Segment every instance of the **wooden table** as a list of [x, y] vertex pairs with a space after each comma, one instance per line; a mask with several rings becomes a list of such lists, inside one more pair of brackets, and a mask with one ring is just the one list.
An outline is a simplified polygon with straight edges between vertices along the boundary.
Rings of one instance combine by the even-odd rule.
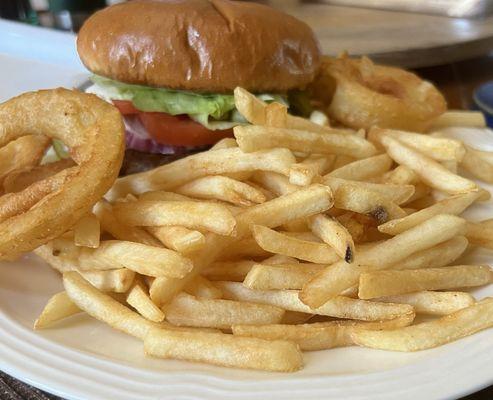
[[441, 16], [348, 7], [332, 6], [294, 0], [269, 0], [268, 4], [283, 10], [308, 23], [318, 36], [324, 54], [335, 55], [346, 50], [352, 55], [368, 55], [376, 61], [413, 68], [450, 63], [486, 54], [493, 49], [493, 15], [480, 19], [458, 19]]

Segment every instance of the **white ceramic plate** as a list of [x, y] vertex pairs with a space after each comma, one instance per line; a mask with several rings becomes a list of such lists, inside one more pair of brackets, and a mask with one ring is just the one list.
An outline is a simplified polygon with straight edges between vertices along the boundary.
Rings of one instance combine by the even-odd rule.
[[[307, 353], [305, 357], [306, 368], [294, 374], [280, 374], [222, 368], [185, 362], [151, 359], [144, 357], [141, 343], [83, 315], [73, 317], [50, 330], [34, 333], [30, 327], [50, 296], [62, 288], [59, 276], [33, 256], [29, 255], [16, 262], [0, 264], [0, 369], [22, 380], [55, 394], [71, 399], [168, 399], [172, 400], [197, 399], [225, 400], [238, 399], [322, 399], [377, 400], [455, 399], [493, 383], [493, 364], [490, 359], [493, 349], [493, 329], [436, 349], [412, 354], [387, 352], [354, 347]], [[37, 30], [0, 21], [0, 38], [8, 34], [17, 43], [7, 48], [6, 42], [0, 40], [0, 96], [2, 100], [26, 90], [57, 86], [75, 86], [86, 78], [73, 50], [73, 36]], [[492, 218], [493, 206], [490, 202], [476, 207], [470, 214], [473, 219]], [[493, 251], [480, 251], [464, 262], [493, 263]], [[481, 135], [466, 135], [480, 149], [493, 141], [492, 132]], [[493, 286], [475, 291], [478, 298], [493, 295]], [[46, 53], [58, 48], [50, 59]]]

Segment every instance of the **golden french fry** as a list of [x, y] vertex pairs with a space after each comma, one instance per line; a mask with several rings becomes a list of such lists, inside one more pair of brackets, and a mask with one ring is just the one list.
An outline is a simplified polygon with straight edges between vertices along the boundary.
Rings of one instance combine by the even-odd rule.
[[125, 268], [121, 268], [119, 269], [115, 269], [103, 271], [99, 270], [91, 271], [92, 270], [84, 271], [78, 271], [86, 280], [99, 290], [105, 292], [124, 293], [128, 291], [134, 280], [135, 276], [135, 272]]
[[282, 234], [264, 226], [254, 225], [252, 231], [253, 237], [261, 248], [271, 253], [281, 254], [316, 263], [320, 263], [331, 264], [339, 259], [336, 253], [331, 247], [324, 243], [320, 243], [299, 239]]
[[456, 312], [435, 320], [393, 330], [383, 331], [372, 331], [360, 329], [352, 333], [352, 338], [357, 345], [368, 347], [396, 351], [416, 351], [423, 350], [439, 346], [456, 340], [493, 326], [493, 298], [487, 298], [468, 307], [462, 309]]
[[208, 363], [228, 367], [256, 369], [268, 371], [289, 372], [301, 369], [303, 364], [302, 354], [296, 344], [285, 341], [271, 341], [255, 338], [249, 338], [239, 337], [227, 334], [202, 332], [185, 332], [154, 329], [144, 338], [144, 347], [146, 354], [156, 357]]
[[278, 196], [288, 194], [297, 191], [300, 187], [289, 182], [289, 179], [282, 175], [277, 173], [261, 171], [254, 173], [253, 178], [254, 182], [255, 182]]
[[445, 292], [422, 291], [413, 293], [383, 297], [375, 299], [377, 301], [408, 304], [414, 307], [416, 313], [441, 316], [450, 314], [459, 310], [467, 307], [475, 303], [475, 299], [471, 294], [463, 292]]
[[468, 246], [468, 240], [463, 236], [457, 236], [435, 246], [412, 254], [406, 258], [392, 265], [392, 269], [400, 270], [426, 268], [436, 268], [446, 266], [448, 265], [457, 259], [464, 253]]
[[330, 299], [358, 283], [360, 275], [364, 266], [373, 270], [388, 268], [412, 254], [432, 247], [448, 240], [462, 233], [465, 228], [465, 220], [456, 216], [442, 214], [434, 217], [415, 227], [364, 251], [359, 252], [353, 264], [348, 264], [343, 261], [338, 262], [330, 266], [315, 276], [305, 285], [300, 293], [300, 298], [303, 303], [313, 307], [320, 306]]
[[54, 295], [50, 298], [39, 316], [34, 323], [34, 329], [41, 329], [50, 328], [54, 324], [63, 319], [81, 312], [82, 310], [72, 302], [65, 291], [63, 291]]
[[478, 190], [477, 185], [472, 181], [452, 173], [436, 161], [417, 151], [409, 147], [397, 140], [388, 136], [383, 136], [381, 142], [387, 150], [388, 155], [398, 163], [406, 166], [415, 172], [424, 183], [438, 190], [451, 194], [465, 193]]
[[190, 229], [180, 226], [152, 226], [145, 228], [150, 232], [162, 243], [169, 248], [183, 254], [194, 252], [202, 248], [205, 244], [205, 236], [199, 231]]
[[252, 152], [260, 150], [280, 147], [289, 149], [293, 151], [327, 154], [334, 154], [345, 155], [357, 158], [365, 158], [376, 154], [376, 150], [374, 146], [365, 139], [355, 135], [343, 133], [337, 130], [333, 130], [330, 134], [291, 129], [262, 126], [249, 125], [247, 126], [238, 126], [234, 127], [234, 134], [239, 147], [246, 152]]
[[263, 203], [266, 199], [265, 195], [257, 189], [245, 183], [223, 176], [216, 175], [199, 178], [175, 189], [177, 193], [183, 194], [189, 196], [202, 199], [215, 199], [228, 202], [241, 206], [249, 206], [255, 203]]
[[287, 106], [280, 103], [274, 102], [267, 105], [265, 109], [265, 122], [266, 126], [278, 127], [282, 128], [286, 127], [287, 117], [288, 113], [287, 112]]
[[224, 329], [229, 329], [233, 325], [247, 322], [251, 324], [259, 325], [273, 323], [279, 323], [283, 316], [284, 312], [281, 308], [270, 305], [228, 300], [198, 298], [184, 293], [182, 293], [174, 297], [171, 303], [164, 308], [167, 320], [174, 325], [181, 326], [206, 327]]
[[310, 228], [313, 233], [334, 249], [337, 255], [349, 263], [353, 261], [355, 252], [354, 241], [346, 228], [335, 219], [334, 219], [321, 214], [309, 218], [309, 224]]
[[393, 138], [435, 160], [440, 161], [461, 161], [465, 154], [465, 148], [461, 141], [448, 138], [440, 138], [422, 134], [403, 131], [387, 129], [374, 128], [369, 130], [368, 139], [374, 142], [381, 142], [383, 136], [389, 136]]
[[392, 160], [387, 154], [382, 154], [355, 161], [333, 170], [326, 175], [331, 177], [356, 181], [363, 181], [369, 178], [382, 175], [388, 171], [392, 165]]
[[161, 243], [143, 229], [138, 227], [134, 227], [124, 224], [115, 217], [112, 211], [112, 206], [105, 200], [103, 199], [96, 204], [93, 210], [94, 214], [98, 217], [102, 230], [112, 235], [115, 239], [140, 243], [152, 246], [160, 246]]
[[53, 241], [46, 244], [37, 248], [33, 252], [42, 259], [55, 269], [60, 272], [73, 271], [77, 270], [79, 264], [78, 261], [78, 252], [75, 256], [68, 256], [60, 254], [59, 250], [55, 249], [53, 246]]
[[156, 322], [160, 322], [164, 320], [164, 314], [152, 301], [147, 293], [147, 289], [141, 280], [142, 279], [137, 279], [128, 293], [126, 298], [126, 302], [134, 308], [141, 315], [148, 320]]
[[306, 165], [302, 163], [292, 164], [290, 171], [289, 178], [289, 183], [300, 186], [307, 186], [314, 182], [318, 177], [317, 170], [317, 166], [312, 164], [310, 165]]
[[445, 213], [454, 215], [458, 215], [460, 214], [480, 197], [480, 192], [468, 192], [470, 193], [461, 194], [449, 197], [442, 200], [429, 207], [413, 213], [402, 218], [392, 220], [378, 226], [378, 230], [389, 235], [395, 235], [403, 232], [429, 219], [434, 216]]
[[185, 201], [160, 201], [140, 200], [135, 202], [131, 202], [119, 203], [114, 205], [114, 212], [118, 219], [132, 226], [182, 226], [191, 229], [203, 229], [223, 235], [229, 235], [234, 232], [235, 224], [235, 219], [229, 210], [224, 206], [217, 204], [201, 202]]
[[288, 176], [290, 166], [297, 161], [289, 149], [276, 149], [266, 150], [250, 153], [244, 153], [240, 148], [228, 148], [207, 152], [203, 152], [181, 159], [146, 172], [126, 176], [118, 179], [112, 189], [107, 193], [106, 198], [111, 201], [123, 197], [128, 193], [142, 193], [153, 190], [162, 190], [176, 187], [203, 176], [210, 175], [219, 175], [238, 172], [262, 170], [276, 172]]
[[342, 296], [338, 296], [328, 301], [319, 308], [312, 309], [301, 302], [298, 297], [299, 291], [295, 290], [253, 290], [246, 287], [240, 283], [232, 282], [216, 282], [216, 284], [223, 292], [225, 298], [240, 301], [245, 301], [272, 305], [287, 310], [347, 319], [355, 319], [369, 321], [376, 321], [392, 319], [414, 312], [412, 307], [406, 304], [381, 303]]
[[79, 260], [80, 262], [79, 268], [82, 270], [103, 270], [114, 269], [125, 267], [140, 274], [157, 277], [166, 276], [179, 278], [183, 276], [192, 269], [193, 265], [190, 259], [186, 258], [174, 251], [158, 247], [150, 246], [139, 243], [112, 240], [110, 241], [103, 241], [97, 249], [82, 248]]
[[351, 321], [335, 321], [295, 325], [277, 324], [257, 326], [251, 325], [233, 325], [232, 330], [234, 335], [245, 337], [255, 337], [268, 340], [287, 340], [298, 344], [301, 350], [312, 351], [341, 347], [350, 346], [354, 344], [351, 337], [352, 333], [357, 329], [363, 328], [369, 330], [385, 330], [398, 328], [407, 326], [411, 324], [414, 318], [414, 313], [411, 312], [400, 317], [393, 319], [382, 321], [371, 322]]
[[466, 153], [461, 163], [461, 166], [476, 177], [484, 181], [489, 183], [493, 183], [493, 156], [491, 152], [487, 152], [474, 149], [466, 145]]
[[404, 165], [399, 165], [394, 169], [385, 174], [382, 178], [382, 183], [387, 183], [391, 184], [404, 185], [411, 184], [415, 185], [419, 182], [419, 178], [413, 170]]
[[243, 281], [243, 285], [251, 289], [261, 290], [284, 289], [301, 289], [306, 282], [318, 272], [319, 272], [326, 266], [318, 264], [279, 264], [275, 265], [261, 264], [254, 264], [248, 272]]
[[386, 222], [390, 219], [401, 218], [407, 215], [405, 211], [396, 204], [380, 193], [352, 184], [346, 184], [340, 186], [334, 194], [334, 207], [341, 209], [351, 211], [372, 216], [379, 224]]
[[430, 131], [436, 130], [449, 127], [471, 127], [484, 128], [486, 124], [485, 118], [483, 113], [479, 111], [459, 110], [449, 110], [437, 117], [433, 122], [430, 128]]
[[79, 308], [98, 320], [106, 323], [112, 327], [133, 336], [144, 339], [149, 330], [156, 326], [152, 323], [118, 302], [108, 295], [102, 293], [88, 282], [77, 272], [67, 272], [63, 274], [63, 283], [68, 296]]
[[222, 299], [222, 292], [213, 284], [209, 280], [199, 275], [185, 285], [184, 290], [187, 293], [195, 297], [209, 299]]
[[220, 255], [234, 243], [249, 235], [253, 225], [262, 225], [272, 228], [279, 226], [294, 219], [306, 217], [325, 211], [332, 206], [332, 194], [329, 187], [315, 184], [301, 189], [298, 191], [248, 208], [236, 216], [237, 224], [237, 237], [223, 237], [211, 234], [206, 235], [206, 246], [192, 257], [194, 268], [183, 280], [165, 277], [157, 278], [150, 289], [150, 295], [155, 303], [162, 304], [173, 298], [183, 287], [186, 283], [204, 270], [213, 262], [217, 260]]
[[491, 281], [491, 269], [487, 266], [460, 265], [462, 266], [454, 266], [438, 268], [431, 268], [415, 270], [390, 270], [384, 271], [364, 272], [360, 275], [358, 296], [363, 299], [370, 299], [374, 298], [415, 292], [423, 290], [439, 290], [471, 287], [485, 285]]
[[486, 248], [493, 249], [493, 227], [488, 223], [476, 223], [468, 221], [467, 223], [466, 236], [470, 243], [478, 246]]
[[220, 140], [209, 149], [211, 151], [229, 148], [233, 148], [238, 147], [235, 139], [233, 138], [228, 137]]
[[74, 227], [74, 241], [75, 245], [93, 248], [97, 248], [99, 246], [100, 238], [100, 224], [98, 219], [92, 213], [78, 221]]
[[363, 192], [370, 191], [375, 192], [383, 196], [389, 200], [397, 204], [401, 204], [406, 202], [413, 196], [415, 189], [413, 185], [404, 185], [382, 184], [354, 181], [328, 176], [324, 176], [321, 183], [330, 186], [333, 192], [334, 192], [343, 187], [349, 186], [352, 188], [359, 189]]
[[[243, 88], [237, 87], [234, 92], [235, 101], [235, 105], [238, 111], [251, 123], [257, 125], [267, 125], [267, 111], [268, 104], [264, 102]], [[294, 129], [297, 129], [321, 133], [329, 133], [331, 132], [330, 128], [321, 125], [309, 120], [287, 114], [286, 119], [286, 127]]]

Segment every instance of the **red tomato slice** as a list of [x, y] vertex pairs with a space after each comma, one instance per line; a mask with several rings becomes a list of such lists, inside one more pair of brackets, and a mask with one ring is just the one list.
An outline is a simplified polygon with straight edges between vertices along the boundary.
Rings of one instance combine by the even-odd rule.
[[191, 120], [188, 116], [184, 115], [173, 116], [165, 113], [151, 112], [142, 112], [138, 115], [150, 136], [159, 143], [177, 146], [194, 146], [211, 145], [223, 138], [233, 136], [233, 129], [221, 130], [209, 130], [202, 125], [195, 121]]
[[134, 114], [138, 114], [140, 111], [134, 107], [131, 101], [116, 100], [112, 100], [112, 101], [115, 106], [120, 112], [121, 114], [125, 115]]

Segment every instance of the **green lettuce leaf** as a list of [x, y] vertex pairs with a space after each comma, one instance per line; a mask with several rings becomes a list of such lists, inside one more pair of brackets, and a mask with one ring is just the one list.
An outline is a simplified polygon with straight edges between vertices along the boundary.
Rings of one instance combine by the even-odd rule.
[[204, 94], [136, 85], [127, 84], [98, 76], [92, 76], [92, 81], [99, 86], [107, 90], [110, 97], [115, 100], [130, 100], [137, 109], [146, 112], [162, 112], [174, 115], [184, 114], [195, 115], [199, 114], [209, 116], [217, 120], [223, 119], [235, 108], [233, 95], [221, 94]]

